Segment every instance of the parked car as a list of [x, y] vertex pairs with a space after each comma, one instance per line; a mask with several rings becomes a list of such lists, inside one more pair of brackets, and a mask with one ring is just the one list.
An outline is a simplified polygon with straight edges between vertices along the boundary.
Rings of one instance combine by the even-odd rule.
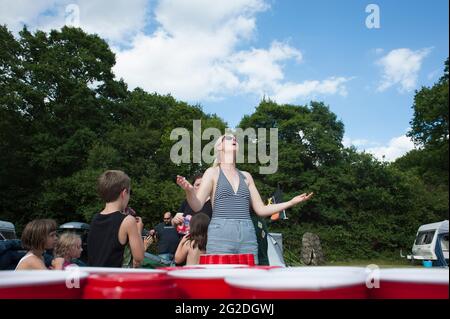
[[18, 238], [16, 236], [15, 227], [13, 223], [5, 221], [0, 221], [0, 240], [9, 240]]

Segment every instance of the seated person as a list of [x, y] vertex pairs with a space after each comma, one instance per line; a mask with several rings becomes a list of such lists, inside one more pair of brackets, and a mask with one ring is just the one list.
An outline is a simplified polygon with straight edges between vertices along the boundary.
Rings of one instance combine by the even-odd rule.
[[191, 220], [190, 227], [190, 232], [183, 237], [178, 246], [177, 250], [175, 254], [175, 264], [181, 264], [192, 265], [199, 264], [200, 255], [206, 253], [206, 248], [208, 227], [210, 219], [206, 214], [202, 213], [198, 213], [193, 216]]
[[[57, 225], [55, 221], [50, 219], [37, 219], [28, 223], [23, 231], [21, 241], [22, 239], [22, 246], [28, 250], [24, 257], [20, 260], [15, 269], [16, 271], [21, 270], [47, 270], [43, 255], [44, 255], [45, 250], [54, 248], [57, 243], [58, 238], [56, 233]], [[61, 264], [50, 269], [62, 269], [62, 264]]]
[[[177, 227], [177, 231], [182, 236], [189, 232], [189, 228], [190, 220], [192, 216], [198, 213], [205, 213], [211, 220], [212, 216], [212, 209], [211, 200], [207, 198], [207, 200], [200, 211], [194, 212], [186, 200], [183, 201], [179, 209], [179, 211], [172, 220], [172, 224]], [[194, 176], [192, 180], [192, 184], [195, 191], [198, 191], [202, 181], [203, 174], [201, 173]]]
[[80, 258], [82, 251], [83, 251], [81, 237], [74, 233], [70, 233], [68, 232], [61, 235], [55, 248], [55, 258], [53, 261], [52, 266], [64, 269], [68, 266], [75, 264], [74, 260]]

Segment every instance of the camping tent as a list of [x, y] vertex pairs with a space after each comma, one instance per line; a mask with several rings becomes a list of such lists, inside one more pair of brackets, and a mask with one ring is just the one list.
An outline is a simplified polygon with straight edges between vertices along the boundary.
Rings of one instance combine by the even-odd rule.
[[281, 266], [285, 267], [286, 265], [284, 261], [283, 254], [282, 234], [280, 233], [269, 233], [267, 237], [268, 248], [267, 250], [269, 262], [269, 265], [274, 266]]

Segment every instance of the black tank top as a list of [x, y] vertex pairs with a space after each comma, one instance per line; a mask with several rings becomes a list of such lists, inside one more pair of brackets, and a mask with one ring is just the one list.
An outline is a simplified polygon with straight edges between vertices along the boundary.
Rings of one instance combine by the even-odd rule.
[[110, 214], [101, 214], [99, 213], [95, 215], [90, 225], [89, 233], [87, 242], [88, 254], [88, 265], [95, 267], [122, 267], [125, 245], [121, 244], [118, 237], [120, 225], [127, 216], [118, 211]]

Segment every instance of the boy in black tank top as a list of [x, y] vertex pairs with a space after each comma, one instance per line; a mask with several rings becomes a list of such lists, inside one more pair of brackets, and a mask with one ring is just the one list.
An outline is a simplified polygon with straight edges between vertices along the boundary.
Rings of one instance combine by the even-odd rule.
[[87, 242], [88, 248], [88, 265], [96, 267], [121, 267], [126, 244], [129, 243], [133, 259], [133, 266], [138, 268], [144, 258], [144, 247], [142, 236], [143, 223], [139, 217], [127, 216], [121, 212], [127, 207], [131, 194], [131, 183], [130, 179], [123, 171], [111, 170], [103, 173], [98, 180], [98, 189], [100, 197], [105, 201], [105, 208], [99, 213], [94, 216], [91, 223]]

